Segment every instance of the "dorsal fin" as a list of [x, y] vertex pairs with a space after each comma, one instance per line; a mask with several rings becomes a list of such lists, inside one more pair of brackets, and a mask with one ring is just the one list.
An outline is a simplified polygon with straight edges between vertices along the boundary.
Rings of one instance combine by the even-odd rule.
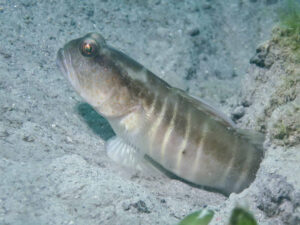
[[172, 88], [174, 91], [175, 92], [187, 101], [191, 103], [194, 107], [208, 115], [213, 119], [219, 122], [220, 122], [226, 126], [234, 128], [236, 124], [223, 113], [207, 102], [201, 99], [197, 98], [193, 96], [188, 95], [187, 93], [180, 89], [176, 88]]

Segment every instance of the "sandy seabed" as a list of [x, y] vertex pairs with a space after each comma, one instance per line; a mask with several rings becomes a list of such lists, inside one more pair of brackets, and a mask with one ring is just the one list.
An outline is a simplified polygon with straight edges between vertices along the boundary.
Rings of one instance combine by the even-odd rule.
[[[264, 69], [248, 64], [258, 44], [270, 38], [270, 32], [276, 21], [276, 11], [282, 1], [220, 1], [175, 1], [159, 0], [67, 1], [5, 1], [1, 0], [0, 5], [0, 177], [0, 224], [6, 225], [65, 224], [106, 224], [127, 225], [150, 224], [173, 225], [189, 213], [205, 207], [216, 211], [212, 224], [224, 224], [228, 221], [229, 213], [236, 204], [245, 204], [253, 211], [260, 224], [300, 224], [300, 188], [299, 147], [285, 148], [266, 142], [266, 157], [254, 183], [244, 192], [226, 197], [220, 194], [206, 191], [159, 174], [145, 174], [132, 171], [114, 163], [106, 155], [103, 143], [114, 134], [108, 123], [77, 95], [58, 70], [55, 63], [57, 50], [70, 40], [92, 31], [101, 33], [109, 44], [123, 51], [144, 65], [172, 85], [183, 89], [192, 94], [209, 100], [229, 115], [239, 115], [234, 111], [245, 111], [238, 122], [244, 128], [254, 127], [258, 112], [264, 108], [267, 94], [251, 99], [255, 102], [250, 106], [244, 102], [245, 109], [240, 109], [245, 95], [242, 89], [244, 80], [251, 79], [251, 73], [267, 73]], [[272, 85], [271, 80], [259, 88], [268, 90]], [[255, 89], [256, 82], [248, 82]], [[269, 74], [270, 80], [277, 71]]]

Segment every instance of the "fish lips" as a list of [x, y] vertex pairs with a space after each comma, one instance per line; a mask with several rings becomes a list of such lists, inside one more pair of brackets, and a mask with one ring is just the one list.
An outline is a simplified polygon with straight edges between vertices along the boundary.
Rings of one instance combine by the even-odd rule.
[[57, 66], [64, 75], [65, 76], [67, 77], [68, 71], [66, 64], [66, 59], [64, 51], [62, 48], [60, 48], [57, 54], [56, 62]]

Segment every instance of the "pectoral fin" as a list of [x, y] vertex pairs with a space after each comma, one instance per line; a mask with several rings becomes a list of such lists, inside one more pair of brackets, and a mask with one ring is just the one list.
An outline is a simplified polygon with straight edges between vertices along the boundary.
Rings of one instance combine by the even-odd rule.
[[106, 147], [107, 155], [115, 162], [124, 166], [142, 171], [144, 171], [148, 166], [149, 168], [149, 162], [144, 158], [145, 154], [138, 149], [131, 145], [125, 142], [122, 138], [116, 136], [109, 139], [106, 143]]

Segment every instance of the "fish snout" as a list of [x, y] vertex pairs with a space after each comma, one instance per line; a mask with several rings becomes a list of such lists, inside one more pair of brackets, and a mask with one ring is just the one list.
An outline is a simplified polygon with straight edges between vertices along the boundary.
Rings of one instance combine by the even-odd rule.
[[67, 69], [65, 63], [66, 63], [65, 61], [66, 59], [65, 58], [64, 51], [61, 47], [58, 51], [56, 60], [56, 64], [58, 68], [62, 71], [65, 76], [67, 75]]

